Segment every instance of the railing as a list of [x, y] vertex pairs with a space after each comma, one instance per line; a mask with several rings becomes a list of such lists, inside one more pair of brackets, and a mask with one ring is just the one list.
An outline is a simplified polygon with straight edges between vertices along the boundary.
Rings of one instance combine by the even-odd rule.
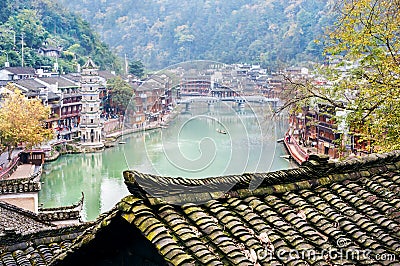
[[3, 168], [0, 172], [0, 179], [4, 179], [9, 177], [14, 173], [18, 166], [20, 162], [19, 159], [20, 159], [18, 155], [17, 156], [13, 158], [6, 168]]
[[77, 92], [73, 92], [71, 93], [64, 93], [63, 96], [64, 98], [75, 97], [80, 97], [81, 95], [81, 93]]
[[322, 140], [329, 143], [333, 143], [333, 140], [332, 139], [321, 136], [318, 136], [318, 139], [321, 140]]
[[64, 106], [68, 106], [81, 105], [81, 101], [72, 101], [68, 102], [64, 102], [62, 105], [64, 108]]
[[79, 115], [80, 111], [71, 111], [69, 112], [62, 112], [61, 114], [61, 118], [65, 118], [62, 116], [70, 116]]
[[318, 125], [319, 127], [323, 127], [329, 129], [337, 129], [337, 125], [335, 124], [328, 123], [324, 122], [319, 122]]
[[20, 162], [20, 158], [21, 157], [17, 156], [15, 157], [14, 157], [7, 167], [0, 170], [0, 179], [2, 180], [11, 176], [17, 168]]

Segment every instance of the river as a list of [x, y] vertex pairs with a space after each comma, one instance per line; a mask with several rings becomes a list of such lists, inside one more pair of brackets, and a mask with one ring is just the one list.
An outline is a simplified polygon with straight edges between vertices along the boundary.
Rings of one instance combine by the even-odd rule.
[[99, 153], [64, 155], [54, 162], [46, 163], [43, 167], [42, 188], [39, 194], [39, 203], [44, 207], [52, 207], [69, 205], [78, 202], [83, 191], [85, 197], [83, 211], [83, 220], [93, 220], [101, 213], [110, 209], [123, 197], [129, 194], [122, 177], [122, 171], [129, 169], [135, 169], [143, 172], [176, 177], [177, 176], [196, 178], [234, 174], [240, 174], [246, 172], [263, 172], [291, 168], [294, 164], [281, 156], [287, 154], [282, 143], [277, 143], [287, 129], [287, 118], [282, 116], [273, 117], [269, 105], [254, 104], [240, 109], [234, 104], [221, 102], [211, 106], [203, 103], [193, 104], [191, 109], [176, 116], [167, 127], [150, 131], [134, 133], [123, 137], [124, 144], [118, 144]]

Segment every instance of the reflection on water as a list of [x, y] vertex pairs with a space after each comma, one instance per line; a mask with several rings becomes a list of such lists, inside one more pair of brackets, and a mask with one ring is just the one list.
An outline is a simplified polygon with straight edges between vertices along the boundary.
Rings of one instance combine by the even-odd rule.
[[[262, 172], [283, 169], [291, 167], [290, 162], [280, 157], [285, 154], [284, 146], [277, 143], [287, 128], [287, 119], [279, 117], [271, 118], [271, 112], [267, 105], [254, 106], [237, 111], [232, 104], [219, 103], [210, 109], [206, 104], [199, 104], [191, 108], [190, 113], [183, 113], [178, 116], [164, 129], [132, 134], [123, 138], [126, 144], [113, 147], [100, 153], [68, 155], [60, 157], [57, 161], [45, 164], [42, 179], [43, 184], [39, 196], [39, 201], [45, 207], [51, 207], [71, 204], [79, 201], [82, 190], [85, 195], [84, 215], [86, 220], [93, 220], [102, 212], [109, 210], [124, 196], [129, 193], [126, 188], [122, 176], [122, 171], [128, 169], [135, 169], [143, 172], [171, 176], [178, 176], [196, 178], [210, 176], [216, 176], [249, 172]], [[217, 131], [224, 130], [226, 135]]]

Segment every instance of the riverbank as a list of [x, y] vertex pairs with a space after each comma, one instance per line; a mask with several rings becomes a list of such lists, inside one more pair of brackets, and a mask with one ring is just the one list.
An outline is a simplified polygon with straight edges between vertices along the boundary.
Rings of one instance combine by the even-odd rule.
[[[294, 159], [298, 165], [300, 165], [306, 161], [307, 161], [310, 155], [319, 155], [323, 154], [321, 151], [319, 152], [316, 146], [309, 146], [311, 145], [305, 146], [307, 147], [301, 145], [299, 139], [293, 136], [293, 135], [289, 137], [289, 133], [286, 133], [283, 139], [284, 144], [290, 156], [290, 157]], [[330, 156], [330, 160], [335, 161], [342, 160], [348, 158], [353, 158], [355, 157], [360, 158], [366, 156], [367, 154], [360, 153], [356, 155], [352, 153], [346, 156], [341, 155], [339, 158], [332, 158], [332, 156]], [[326, 154], [324, 155], [328, 156], [330, 155]]]
[[[67, 141], [53, 145], [49, 156], [45, 158], [45, 162], [52, 162], [57, 160], [61, 155], [68, 154], [86, 153], [95, 152], [100, 152], [107, 148], [110, 148], [116, 146], [120, 140], [121, 137], [140, 132], [153, 130], [167, 127], [170, 122], [177, 116], [182, 109], [182, 106], [176, 106], [174, 110], [160, 117], [159, 121], [152, 122], [147, 125], [143, 127], [133, 128], [123, 128], [119, 130], [114, 131], [105, 135], [103, 145], [101, 149], [89, 149], [86, 147], [82, 147], [79, 142]], [[59, 150], [54, 149], [55, 146], [60, 146]]]
[[[282, 158], [286, 153], [284, 146], [276, 143], [277, 138], [282, 138], [288, 126], [285, 118], [277, 119], [264, 119], [263, 109], [258, 109], [256, 115], [254, 109], [246, 108], [240, 113], [229, 105], [221, 104], [215, 105], [213, 110], [209, 112], [207, 104], [194, 104], [189, 112], [182, 111], [169, 114], [169, 118], [164, 117], [162, 126], [167, 128], [157, 129], [125, 135], [130, 131], [119, 132], [116, 146], [97, 153], [84, 154], [75, 156], [62, 156], [56, 161], [44, 165], [44, 171], [42, 188], [39, 194], [39, 202], [44, 204], [45, 208], [74, 203], [79, 199], [81, 190], [85, 193], [85, 203], [83, 216], [85, 220], [92, 220], [97, 218], [99, 214], [112, 208], [119, 199], [128, 193], [125, 183], [121, 176], [122, 172], [128, 169], [134, 169], [142, 172], [182, 178], [204, 178], [212, 176], [233, 175], [245, 172], [264, 172], [292, 168], [296, 167], [293, 161]], [[199, 145], [206, 136], [213, 140], [213, 145]], [[216, 128], [222, 128], [221, 124], [228, 130], [229, 136], [216, 132]], [[198, 158], [202, 153], [204, 160], [191, 160]]]

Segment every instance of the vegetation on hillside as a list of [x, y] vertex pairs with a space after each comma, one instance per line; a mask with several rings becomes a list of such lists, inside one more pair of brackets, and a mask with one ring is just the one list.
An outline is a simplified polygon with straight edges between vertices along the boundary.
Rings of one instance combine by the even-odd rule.
[[[134, 92], [133, 89], [129, 83], [128, 83], [120, 77], [118, 77], [120, 76], [107, 80], [107, 88], [108, 90], [110, 95], [111, 95], [109, 100], [106, 104], [106, 106], [116, 106], [114, 107], [118, 110], [115, 110], [116, 113], [124, 113], [126, 110], [130, 102], [132, 97], [134, 96]], [[132, 101], [132, 106], [134, 106], [134, 101]]]
[[330, 56], [332, 65], [321, 69], [321, 73], [329, 82], [329, 86], [316, 86], [312, 83], [306, 83], [296, 84], [297, 93], [291, 92], [291, 102], [302, 105], [310, 105], [314, 100], [326, 102], [337, 109], [343, 111], [348, 115], [335, 118], [340, 122], [346, 123], [349, 129], [348, 134], [356, 136], [367, 144], [372, 151], [384, 151], [400, 149], [400, 37], [400, 3], [396, 0], [385, 1], [381, 0], [361, 0], [357, 1], [343, 0], [337, 6], [341, 14], [337, 22], [332, 26], [327, 37], [326, 53]]
[[[66, 72], [72, 72], [77, 70], [77, 64], [83, 65], [87, 56], [91, 56], [96, 63], [103, 69], [119, 69], [120, 65], [116, 57], [110, 51], [107, 45], [100, 41], [98, 36], [83, 19], [50, 0], [2, 0], [0, 3], [1, 14], [0, 15], [0, 63], [2, 67], [8, 58], [11, 66], [19, 66], [23, 65], [37, 68], [40, 67], [48, 67], [53, 68], [55, 63], [58, 63], [61, 73]], [[43, 56], [38, 53], [39, 48], [62, 48], [61, 57], [56, 60], [56, 58]], [[22, 51], [23, 50], [24, 58], [22, 62]]]
[[129, 68], [128, 72], [138, 78], [142, 78], [144, 76], [144, 72], [145, 68], [143, 62], [142, 62], [139, 60], [134, 60], [136, 61], [131, 61], [129, 64]]
[[83, 17], [91, 23], [109, 45], [122, 56], [126, 54], [130, 60], [141, 60], [147, 68], [155, 70], [188, 60], [210, 60], [228, 63], [249, 63], [260, 64], [264, 67], [277, 68], [281, 63], [288, 64], [311, 60], [320, 60], [322, 53], [322, 44], [315, 42], [323, 32], [323, 28], [331, 23], [333, 17], [330, 13], [330, 0], [297, 0], [293, 1], [279, 0], [240, 0], [236, 1], [202, 0], [185, 1], [173, 0], [155, 0], [143, 1], [121, 0], [93, 1], [69, 0], [58, 0], [74, 11], [81, 13]]

